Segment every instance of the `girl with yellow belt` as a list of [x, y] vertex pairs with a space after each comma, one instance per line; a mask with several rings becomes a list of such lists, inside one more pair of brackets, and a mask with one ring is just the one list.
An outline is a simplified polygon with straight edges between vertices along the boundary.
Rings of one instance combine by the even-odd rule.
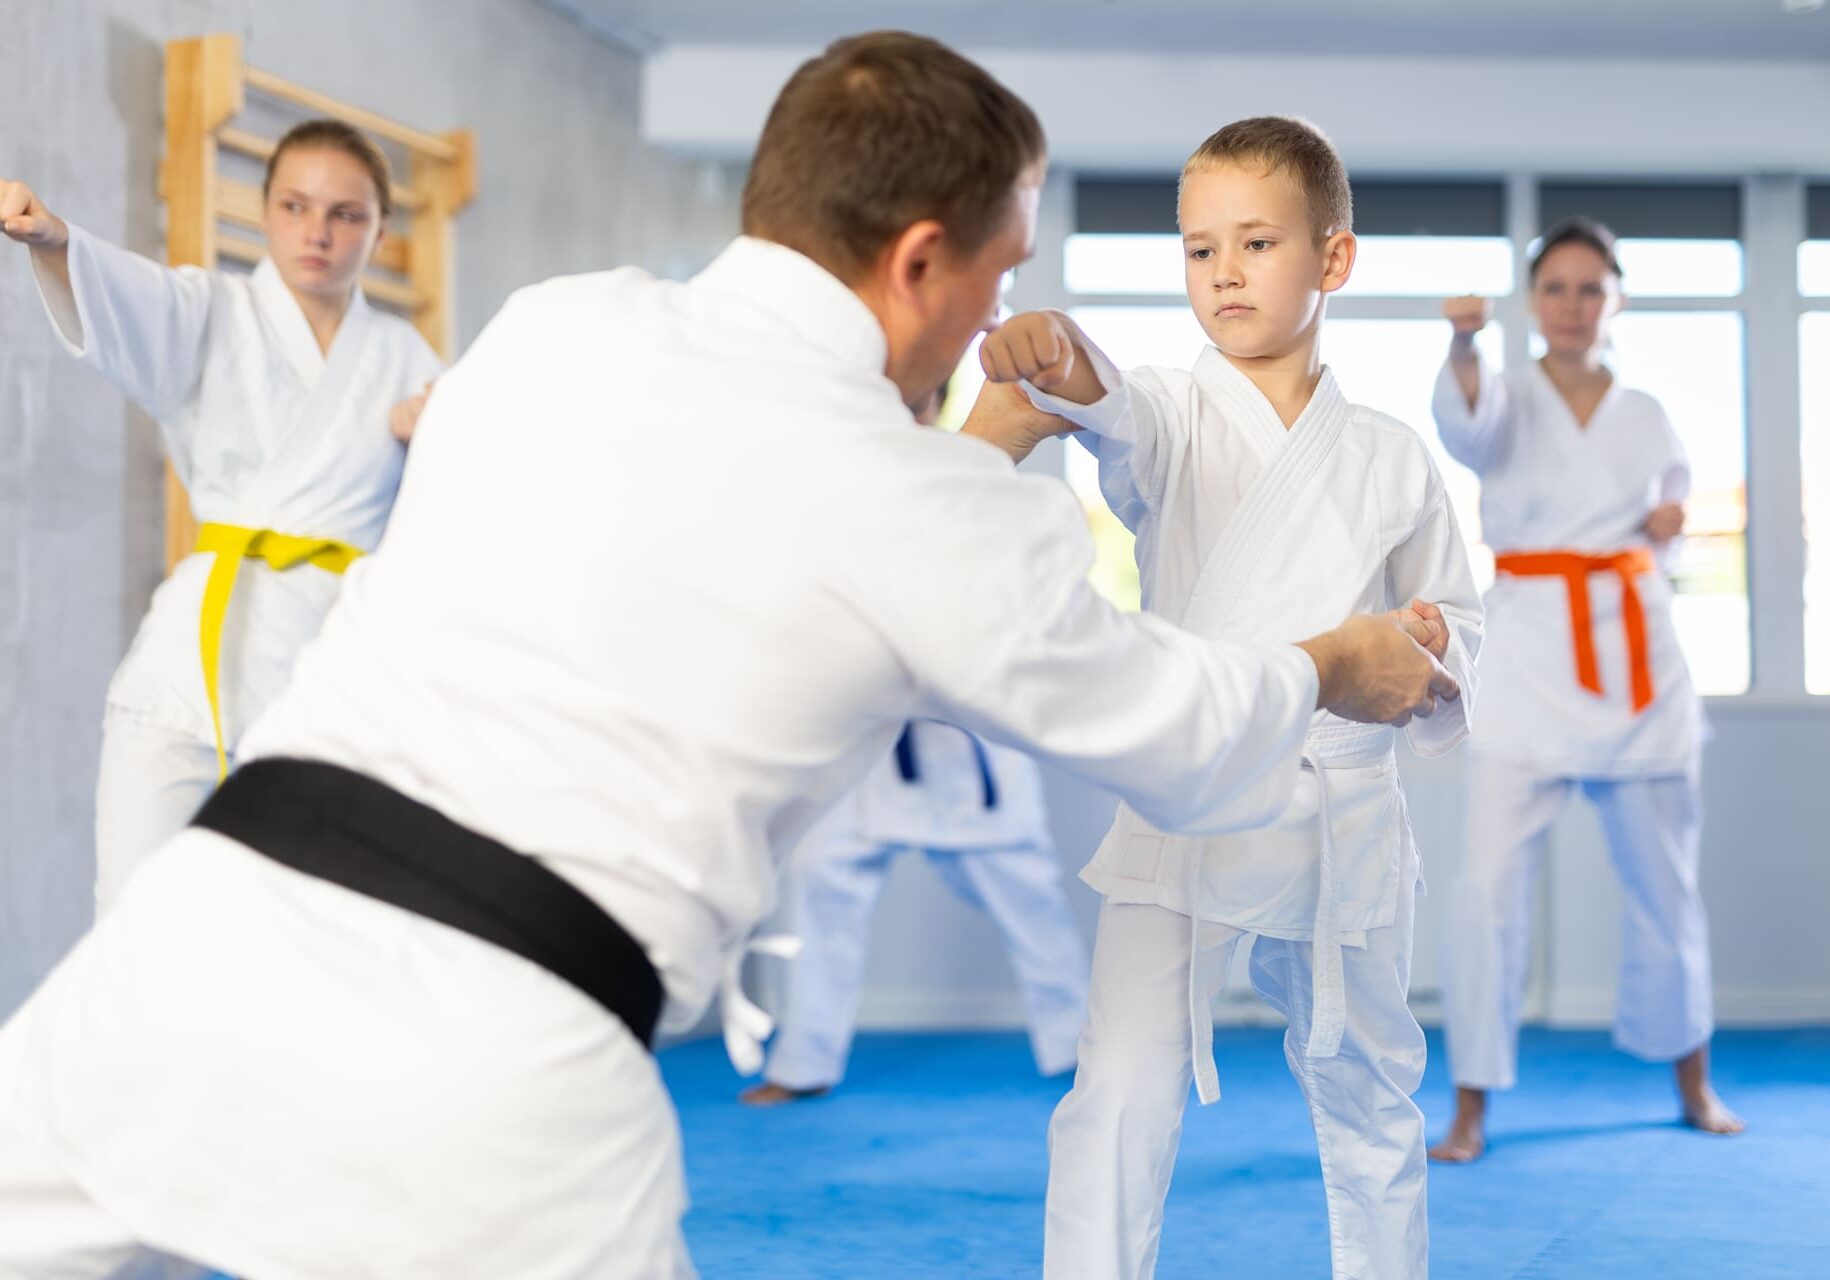
[[407, 322], [369, 309], [358, 281], [382, 236], [391, 201], [387, 160], [365, 136], [340, 122], [315, 119], [290, 130], [270, 159], [262, 189], [266, 257], [248, 275], [162, 266], [97, 238], [56, 216], [25, 183], [0, 178], [0, 229], [29, 248], [41, 300], [63, 347], [157, 419], [167, 452], [203, 528], [196, 548], [161, 586], [108, 690], [97, 801], [97, 904], [105, 910], [139, 860], [187, 822], [234, 758], [236, 740], [286, 680], [294, 659], [337, 596], [342, 571], [380, 538], [399, 482], [405, 443], [390, 426], [390, 410], [437, 375], [441, 363], [425, 341]]

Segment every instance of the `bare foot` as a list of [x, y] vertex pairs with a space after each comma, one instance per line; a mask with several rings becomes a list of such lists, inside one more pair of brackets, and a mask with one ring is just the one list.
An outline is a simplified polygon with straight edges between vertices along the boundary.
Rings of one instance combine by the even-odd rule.
[[1707, 1043], [1676, 1062], [1675, 1067], [1676, 1082], [1682, 1101], [1684, 1122], [1689, 1126], [1702, 1132], [1726, 1135], [1741, 1134], [1746, 1128], [1745, 1122], [1722, 1102], [1709, 1083], [1708, 1047]]
[[1712, 1090], [1707, 1090], [1706, 1096], [1694, 1100], [1687, 1098], [1684, 1103], [1684, 1120], [1687, 1125], [1702, 1132], [1726, 1135], [1741, 1134], [1746, 1128], [1745, 1121], [1725, 1105]]
[[1443, 1140], [1428, 1150], [1429, 1157], [1439, 1162], [1456, 1164], [1469, 1163], [1480, 1158], [1485, 1151], [1484, 1124], [1486, 1094], [1482, 1090], [1458, 1087], [1456, 1114], [1450, 1130]]
[[800, 1090], [791, 1089], [772, 1083], [764, 1083], [752, 1087], [740, 1094], [739, 1101], [745, 1105], [756, 1107], [771, 1107], [822, 1096], [831, 1092], [828, 1087]]

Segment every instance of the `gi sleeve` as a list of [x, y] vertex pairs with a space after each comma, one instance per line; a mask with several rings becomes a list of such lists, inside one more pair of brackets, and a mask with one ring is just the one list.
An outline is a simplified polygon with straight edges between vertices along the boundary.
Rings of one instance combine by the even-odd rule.
[[1420, 447], [1419, 453], [1429, 473], [1425, 501], [1412, 532], [1388, 553], [1386, 570], [1390, 598], [1401, 608], [1415, 598], [1440, 606], [1450, 635], [1442, 664], [1461, 687], [1459, 699], [1439, 703], [1433, 715], [1413, 719], [1405, 730], [1408, 743], [1420, 756], [1431, 757], [1447, 753], [1470, 733], [1477, 689], [1477, 660], [1483, 633], [1484, 611], [1452, 504], [1435, 465]]
[[194, 267], [168, 268], [106, 242], [72, 225], [68, 248], [70, 287], [34, 269], [41, 299], [62, 346], [81, 363], [99, 373], [126, 396], [162, 422], [173, 416], [187, 399], [200, 376], [211, 307], [210, 273]]
[[1047, 412], [1059, 414], [1083, 429], [1075, 438], [1098, 459], [1101, 491], [1108, 505], [1128, 529], [1137, 534], [1143, 518], [1161, 507], [1173, 461], [1184, 449], [1191, 427], [1160, 377], [1147, 367], [1124, 375], [1096, 348], [1088, 348], [1088, 356], [1106, 393], [1100, 400], [1084, 405], [1043, 392], [1026, 381], [1021, 385], [1033, 404]]
[[1480, 475], [1503, 459], [1511, 441], [1512, 415], [1506, 382], [1482, 359], [1479, 364], [1479, 389], [1474, 406], [1469, 405], [1452, 363], [1446, 359], [1433, 392], [1432, 409], [1442, 443], [1450, 456]]

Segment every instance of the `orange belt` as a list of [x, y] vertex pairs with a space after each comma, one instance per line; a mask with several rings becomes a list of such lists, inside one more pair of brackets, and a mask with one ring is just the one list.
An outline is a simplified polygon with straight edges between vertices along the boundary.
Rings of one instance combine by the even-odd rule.
[[1609, 555], [1594, 556], [1571, 552], [1508, 552], [1496, 556], [1496, 571], [1519, 577], [1563, 577], [1567, 589], [1577, 677], [1582, 687], [1599, 696], [1604, 694], [1596, 655], [1588, 580], [1590, 575], [1601, 571], [1618, 573], [1622, 586], [1622, 615], [1626, 636], [1632, 688], [1632, 705], [1635, 716], [1652, 703], [1654, 695], [1645, 612], [1635, 580], [1636, 575], [1653, 572], [1657, 564], [1648, 548], [1636, 548]]

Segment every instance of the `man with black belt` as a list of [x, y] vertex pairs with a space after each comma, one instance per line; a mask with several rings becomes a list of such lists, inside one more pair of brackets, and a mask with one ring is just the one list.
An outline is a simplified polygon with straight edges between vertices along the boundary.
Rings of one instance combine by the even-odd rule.
[[0, 1278], [104, 1276], [139, 1242], [259, 1280], [690, 1276], [679, 1220], [686, 1204], [677, 1123], [647, 1046], [656, 1028], [691, 1024], [773, 892], [772, 850], [783, 850], [918, 717], [939, 718], [1017, 746], [1115, 790], [1158, 826], [1209, 831], [1264, 823], [1284, 807], [1316, 706], [1361, 720], [1403, 720], [1456, 693], [1452, 679], [1393, 622], [1360, 618], [1300, 646], [1222, 645], [1109, 609], [1084, 582], [1092, 548], [1081, 511], [1058, 481], [1015, 475], [1001, 450], [913, 427], [907, 406], [938, 385], [995, 313], [1001, 276], [1031, 252], [1043, 138], [1029, 109], [975, 66], [919, 37], [885, 33], [841, 42], [797, 71], [770, 114], [744, 190], [744, 237], [685, 285], [628, 270], [552, 281], [516, 294], [431, 396], [390, 528], [378, 553], [358, 565], [289, 688], [243, 740], [243, 766], [189, 828], [146, 861], [107, 917], [0, 1033]]

